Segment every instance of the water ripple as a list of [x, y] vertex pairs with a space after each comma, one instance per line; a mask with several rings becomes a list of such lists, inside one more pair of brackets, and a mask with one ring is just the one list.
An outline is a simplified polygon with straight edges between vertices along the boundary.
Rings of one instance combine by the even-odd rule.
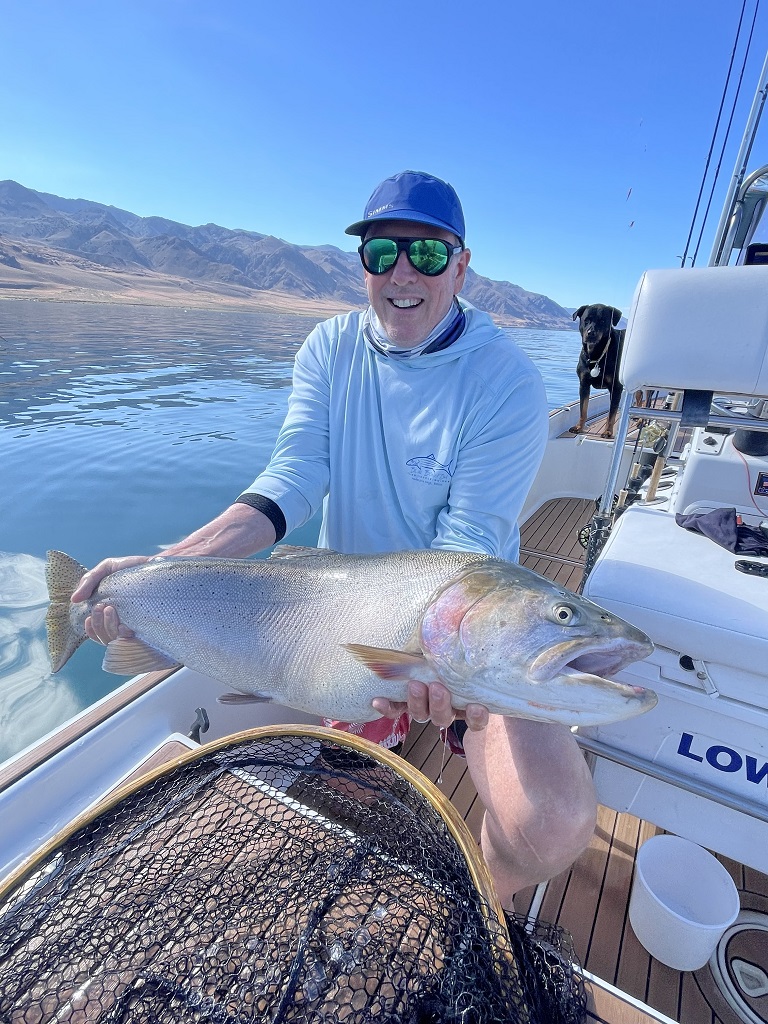
[[77, 712], [81, 705], [68, 685], [52, 680], [44, 627], [47, 599], [43, 560], [29, 555], [0, 552], [0, 678], [0, 760], [8, 758]]

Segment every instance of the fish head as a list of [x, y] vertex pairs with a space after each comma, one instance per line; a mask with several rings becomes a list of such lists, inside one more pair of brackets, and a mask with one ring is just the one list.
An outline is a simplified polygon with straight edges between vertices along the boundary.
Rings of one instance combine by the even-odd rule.
[[419, 638], [424, 657], [458, 699], [483, 704], [493, 712], [573, 725], [592, 725], [625, 719], [651, 709], [658, 700], [652, 691], [605, 678], [652, 653], [653, 644], [641, 630], [592, 602], [520, 566], [498, 560], [491, 560], [468, 568], [437, 591], [422, 615]]

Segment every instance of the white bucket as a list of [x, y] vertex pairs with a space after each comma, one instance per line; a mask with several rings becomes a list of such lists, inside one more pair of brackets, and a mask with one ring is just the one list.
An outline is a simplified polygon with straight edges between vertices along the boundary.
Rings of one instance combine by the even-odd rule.
[[674, 835], [658, 835], [645, 842], [638, 851], [629, 909], [630, 922], [639, 941], [653, 957], [676, 970], [693, 971], [703, 967], [710, 958], [726, 928], [734, 922], [740, 910], [738, 891], [726, 869], [713, 855], [693, 842]]

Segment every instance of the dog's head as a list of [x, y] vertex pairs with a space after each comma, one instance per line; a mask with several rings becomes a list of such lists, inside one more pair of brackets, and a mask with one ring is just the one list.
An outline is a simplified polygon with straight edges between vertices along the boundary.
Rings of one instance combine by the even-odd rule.
[[622, 315], [622, 311], [615, 307], [601, 304], [582, 305], [574, 313], [572, 318], [579, 321], [579, 328], [583, 343], [588, 353], [599, 351], [607, 342], [611, 335], [611, 330], [619, 321]]

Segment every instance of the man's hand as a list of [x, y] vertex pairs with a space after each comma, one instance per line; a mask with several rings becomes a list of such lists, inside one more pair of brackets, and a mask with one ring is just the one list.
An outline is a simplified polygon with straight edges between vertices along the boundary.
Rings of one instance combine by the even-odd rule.
[[396, 719], [404, 712], [408, 712], [415, 721], [422, 722], [430, 720], [440, 728], [447, 728], [455, 718], [465, 719], [470, 730], [479, 731], [487, 727], [489, 715], [488, 710], [480, 704], [470, 704], [463, 710], [452, 708], [450, 691], [440, 683], [425, 684], [412, 681], [409, 685], [409, 696], [407, 702], [396, 702], [383, 698], [375, 698], [372, 703], [375, 710], [387, 718]]
[[[181, 541], [163, 550], [160, 556], [131, 556], [105, 559], [85, 573], [71, 599], [73, 603], [87, 600], [103, 578], [119, 570], [140, 565], [156, 557], [170, 556], [183, 557], [214, 557], [245, 558], [275, 543], [275, 530], [268, 516], [246, 504], [235, 503], [210, 522]], [[120, 624], [115, 608], [107, 605], [96, 605], [85, 622], [85, 629], [89, 638], [105, 645], [120, 637], [132, 637], [134, 632]]]
[[[99, 604], [94, 607], [84, 623], [86, 633], [90, 639], [105, 645], [119, 637], [128, 638], [134, 635], [130, 629], [121, 625], [116, 611], [112, 606]], [[125, 556], [127, 557], [105, 559], [84, 574], [70, 600], [75, 603], [87, 600], [96, 589], [102, 579], [119, 570], [142, 564], [149, 560], [149, 556]]]

